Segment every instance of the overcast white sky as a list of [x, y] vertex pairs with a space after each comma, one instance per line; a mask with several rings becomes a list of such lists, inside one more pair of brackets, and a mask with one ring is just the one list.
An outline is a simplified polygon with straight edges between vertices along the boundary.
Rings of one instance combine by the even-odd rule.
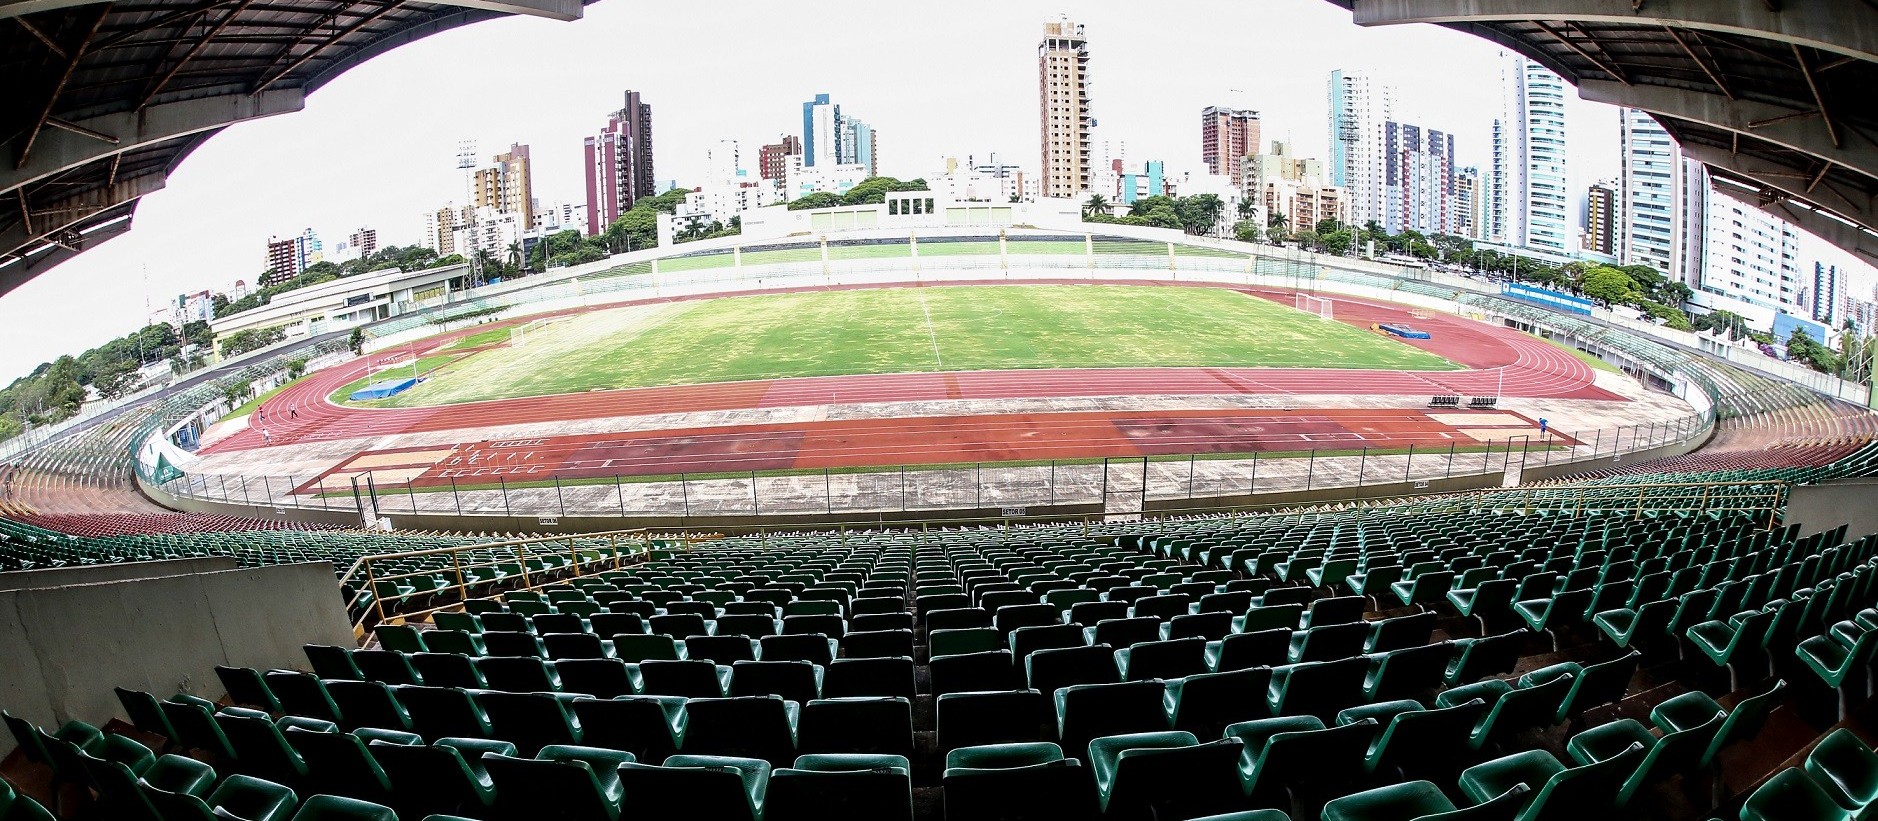
[[[0, 385], [61, 353], [76, 353], [142, 325], [149, 309], [183, 292], [224, 289], [263, 270], [265, 240], [313, 227], [330, 247], [359, 225], [377, 228], [381, 245], [416, 243], [425, 210], [464, 196], [455, 156], [458, 140], [475, 140], [484, 159], [515, 141], [532, 146], [535, 194], [542, 203], [584, 200], [580, 143], [620, 104], [624, 89], [638, 89], [654, 108], [656, 177], [686, 184], [704, 171], [706, 146], [722, 138], [742, 141], [745, 168], [753, 168], [757, 146], [800, 129], [800, 103], [822, 91], [876, 128], [882, 173], [908, 178], [934, 172], [944, 156], [988, 155], [1029, 167], [1038, 165], [1036, 46], [1042, 23], [1069, 9], [1035, 0], [972, 0], [940, 6], [902, 3], [599, 0], [575, 23], [511, 17], [447, 31], [392, 51], [343, 75], [310, 96], [303, 112], [230, 127], [183, 162], [164, 190], [143, 199], [133, 229], [0, 298]], [[1431, 26], [1358, 29], [1347, 11], [1323, 0], [1175, 0], [1152, 4], [1102, 1], [1076, 4], [1074, 19], [1086, 24], [1092, 55], [1092, 102], [1101, 140], [1126, 140], [1129, 163], [1162, 158], [1171, 172], [1200, 169], [1198, 113], [1207, 104], [1260, 109], [1265, 139], [1289, 138], [1305, 156], [1325, 156], [1326, 75], [1335, 68], [1372, 68], [1391, 78], [1402, 118], [1454, 133], [1461, 163], [1486, 165], [1490, 121], [1498, 110], [1496, 49], [1485, 41]], [[1572, 99], [1569, 115], [1572, 191], [1617, 174], [1617, 110]]]

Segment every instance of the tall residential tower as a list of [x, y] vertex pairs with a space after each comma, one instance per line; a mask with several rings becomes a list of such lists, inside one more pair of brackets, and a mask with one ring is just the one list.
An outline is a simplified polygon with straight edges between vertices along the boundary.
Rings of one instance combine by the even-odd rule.
[[1241, 158], [1258, 154], [1262, 147], [1260, 114], [1256, 111], [1210, 106], [1203, 110], [1201, 120], [1202, 157], [1211, 175], [1229, 175], [1234, 186], [1242, 185]]
[[1345, 190], [1350, 223], [1359, 226], [1375, 221], [1381, 223], [1385, 218], [1386, 178], [1385, 124], [1393, 117], [1393, 91], [1367, 71], [1337, 71], [1331, 73], [1328, 84], [1329, 114], [1329, 184]]
[[1042, 197], [1075, 198], [1089, 188], [1091, 173], [1091, 131], [1094, 125], [1087, 94], [1089, 54], [1083, 26], [1064, 18], [1044, 25], [1044, 36], [1038, 45], [1040, 122], [1042, 170]]
[[1568, 255], [1573, 249], [1566, 167], [1565, 85], [1562, 78], [1525, 57], [1507, 56], [1503, 58], [1504, 113], [1493, 125], [1493, 164], [1488, 193], [1488, 239], [1530, 249]]
[[628, 90], [625, 94], [625, 106], [609, 116], [608, 123], [599, 134], [585, 139], [584, 148], [587, 218], [587, 234], [599, 234], [633, 206], [639, 198], [655, 196], [656, 192], [653, 162], [652, 115], [650, 106], [642, 101], [638, 92]]

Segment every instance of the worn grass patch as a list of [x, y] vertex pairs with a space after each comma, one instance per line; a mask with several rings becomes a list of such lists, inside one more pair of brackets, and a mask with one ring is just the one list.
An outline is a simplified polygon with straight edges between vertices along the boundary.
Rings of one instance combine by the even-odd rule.
[[562, 319], [530, 335], [525, 346], [494, 349], [437, 371], [421, 385], [383, 402], [386, 406], [407, 407], [607, 389], [827, 375], [1075, 367], [1303, 367], [1450, 370], [1457, 366], [1438, 356], [1346, 324], [1329, 322], [1274, 302], [1227, 289], [1120, 285], [1028, 285], [912, 287], [758, 295], [606, 310]]

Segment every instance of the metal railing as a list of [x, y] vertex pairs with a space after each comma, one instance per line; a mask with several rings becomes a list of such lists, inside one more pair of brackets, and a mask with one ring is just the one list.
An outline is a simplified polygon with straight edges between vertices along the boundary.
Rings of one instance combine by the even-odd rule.
[[1709, 434], [1711, 418], [1699, 413], [1658, 423], [1571, 432], [1553, 430], [1476, 443], [1382, 448], [1354, 443], [1286, 452], [1199, 453], [1066, 460], [648, 475], [606, 474], [565, 477], [525, 468], [464, 478], [432, 468], [394, 480], [379, 472], [286, 476], [189, 473], [149, 487], [173, 497], [244, 507], [266, 515], [294, 510], [342, 511], [368, 522], [388, 517], [509, 518], [671, 517], [676, 518], [812, 514], [830, 516], [951, 509], [972, 510], [1098, 505], [1107, 513], [1140, 513], [1152, 503], [1401, 484], [1414, 488], [1456, 478], [1501, 475], [1514, 485], [1528, 469], [1578, 463], [1587, 469], [1622, 463], [1628, 454], [1700, 441]]
[[[653, 542], [652, 534], [644, 528], [569, 536], [533, 537], [478, 544], [362, 556], [341, 575], [341, 583], [351, 591], [346, 603], [356, 636], [364, 636], [367, 623], [384, 622], [387, 618], [412, 619], [461, 606], [462, 602], [517, 590], [533, 590], [550, 583], [609, 570], [618, 570], [646, 559]], [[436, 606], [407, 609], [399, 605], [420, 602]], [[436, 584], [441, 573], [444, 583]]]

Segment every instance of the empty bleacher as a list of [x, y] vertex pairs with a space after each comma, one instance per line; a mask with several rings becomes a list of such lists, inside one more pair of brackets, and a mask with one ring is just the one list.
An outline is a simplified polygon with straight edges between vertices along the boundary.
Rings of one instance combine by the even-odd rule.
[[[731, 538], [653, 552], [641, 563], [520, 589], [516, 578], [489, 579], [480, 598], [406, 625], [382, 624], [367, 649], [310, 646], [302, 670], [221, 669], [223, 701], [120, 691], [131, 724], [115, 735], [73, 723], [49, 733], [12, 722], [30, 758], [36, 738], [54, 779], [78, 784], [115, 818], [198, 818], [197, 810], [352, 818], [1190, 818], [1237, 811], [1259, 818], [1403, 818], [1473, 808], [1479, 818], [1728, 817], [1819, 781], [1804, 768], [1750, 788], [1798, 748], [1761, 751], [1774, 765], [1743, 766], [1771, 722], [1797, 726], [1794, 695], [1844, 691], [1855, 709], [1878, 631], [1878, 538], [1847, 539], [1843, 529], [1806, 536], [1746, 513], [1475, 516], [1394, 508], [1029, 528]], [[1829, 766], [1864, 761], [1849, 742], [1834, 740]]]

